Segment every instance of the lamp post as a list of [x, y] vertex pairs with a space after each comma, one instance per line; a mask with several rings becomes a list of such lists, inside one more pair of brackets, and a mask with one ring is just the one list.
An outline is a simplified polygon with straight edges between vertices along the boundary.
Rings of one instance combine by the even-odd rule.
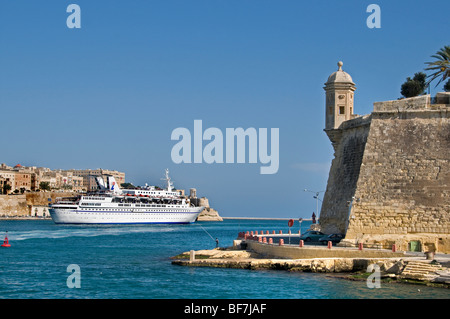
[[316, 199], [316, 212], [318, 213], [318, 217], [319, 217], [318, 202], [319, 200], [321, 201], [323, 201], [319, 199], [319, 198], [319, 194], [323, 192], [326, 192], [324, 191], [313, 191], [306, 189], [303, 190], [306, 192], [310, 192], [316, 194], [312, 197], [315, 199]]

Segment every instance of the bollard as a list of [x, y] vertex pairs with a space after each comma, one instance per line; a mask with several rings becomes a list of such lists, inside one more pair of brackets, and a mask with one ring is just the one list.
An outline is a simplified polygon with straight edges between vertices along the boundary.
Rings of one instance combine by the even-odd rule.
[[196, 261], [195, 260], [195, 251], [194, 250], [190, 250], [190, 262]]
[[255, 231], [255, 235], [258, 235], [258, 231]]
[[263, 241], [262, 237], [258, 237], [258, 242], [262, 243], [261, 242]]
[[273, 239], [271, 238], [269, 238], [268, 242], [269, 244], [273, 244]]
[[248, 230], [246, 233], [247, 236], [250, 236], [250, 234]]
[[281, 246], [284, 245], [284, 239], [281, 238], [279, 241], [279, 245]]
[[266, 232], [267, 236], [269, 233], [268, 229]]
[[267, 238], [265, 237], [263, 237], [262, 241], [263, 243], [267, 243]]
[[275, 234], [275, 230], [274, 231], [273, 229], [272, 234]]
[[396, 246], [394, 243], [392, 246], [392, 252], [396, 252]]
[[299, 247], [304, 247], [304, 240], [300, 240]]
[[363, 250], [363, 243], [359, 243], [358, 245], [358, 249], [361, 250]]
[[253, 236], [254, 234], [253, 230], [252, 232], [251, 230], [250, 235]]
[[280, 229], [279, 234], [282, 234], [282, 230], [281, 231]]
[[328, 249], [331, 249], [332, 245], [332, 242], [330, 241], [329, 240], [327, 245]]

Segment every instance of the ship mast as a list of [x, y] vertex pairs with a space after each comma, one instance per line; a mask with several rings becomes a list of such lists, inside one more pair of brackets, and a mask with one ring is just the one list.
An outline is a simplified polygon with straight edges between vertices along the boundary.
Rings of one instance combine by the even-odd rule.
[[171, 192], [173, 187], [173, 183], [171, 182], [171, 178], [169, 176], [169, 169], [165, 169], [165, 177], [160, 180], [162, 180], [166, 181], [167, 185], [166, 188], [167, 186], [167, 191], [170, 192]]

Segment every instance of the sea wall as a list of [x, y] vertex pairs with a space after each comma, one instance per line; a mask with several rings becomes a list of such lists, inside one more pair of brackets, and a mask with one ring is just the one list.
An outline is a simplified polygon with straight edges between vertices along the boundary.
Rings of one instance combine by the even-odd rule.
[[232, 268], [242, 269], [263, 270], [269, 269], [274, 270], [282, 270], [308, 272], [334, 272], [338, 273], [343, 272], [349, 272], [366, 271], [369, 264], [378, 264], [383, 272], [392, 273], [399, 273], [403, 267], [404, 263], [405, 257], [390, 257], [385, 258], [381, 257], [372, 258], [361, 256], [356, 258], [334, 257], [293, 259], [281, 257], [266, 258], [251, 250], [245, 251], [224, 249], [226, 250], [205, 250], [186, 252], [174, 257], [173, 258], [172, 264], [184, 266], [199, 267]]
[[387, 258], [404, 257], [404, 252], [394, 252], [386, 250], [367, 249], [363, 250], [335, 247], [329, 249], [325, 247], [300, 247], [289, 245], [282, 246], [270, 244], [260, 243], [256, 241], [248, 240], [247, 242], [247, 248], [255, 252], [260, 255], [276, 258], [301, 259], [322, 258]]

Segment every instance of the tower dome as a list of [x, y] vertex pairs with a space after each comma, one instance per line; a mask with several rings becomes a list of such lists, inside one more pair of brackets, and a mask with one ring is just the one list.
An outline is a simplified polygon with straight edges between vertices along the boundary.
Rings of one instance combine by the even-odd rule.
[[339, 61], [337, 65], [338, 65], [338, 71], [335, 72], [330, 75], [326, 83], [334, 83], [338, 82], [343, 83], [350, 83], [354, 84], [350, 75], [342, 70], [343, 62], [341, 61]]

